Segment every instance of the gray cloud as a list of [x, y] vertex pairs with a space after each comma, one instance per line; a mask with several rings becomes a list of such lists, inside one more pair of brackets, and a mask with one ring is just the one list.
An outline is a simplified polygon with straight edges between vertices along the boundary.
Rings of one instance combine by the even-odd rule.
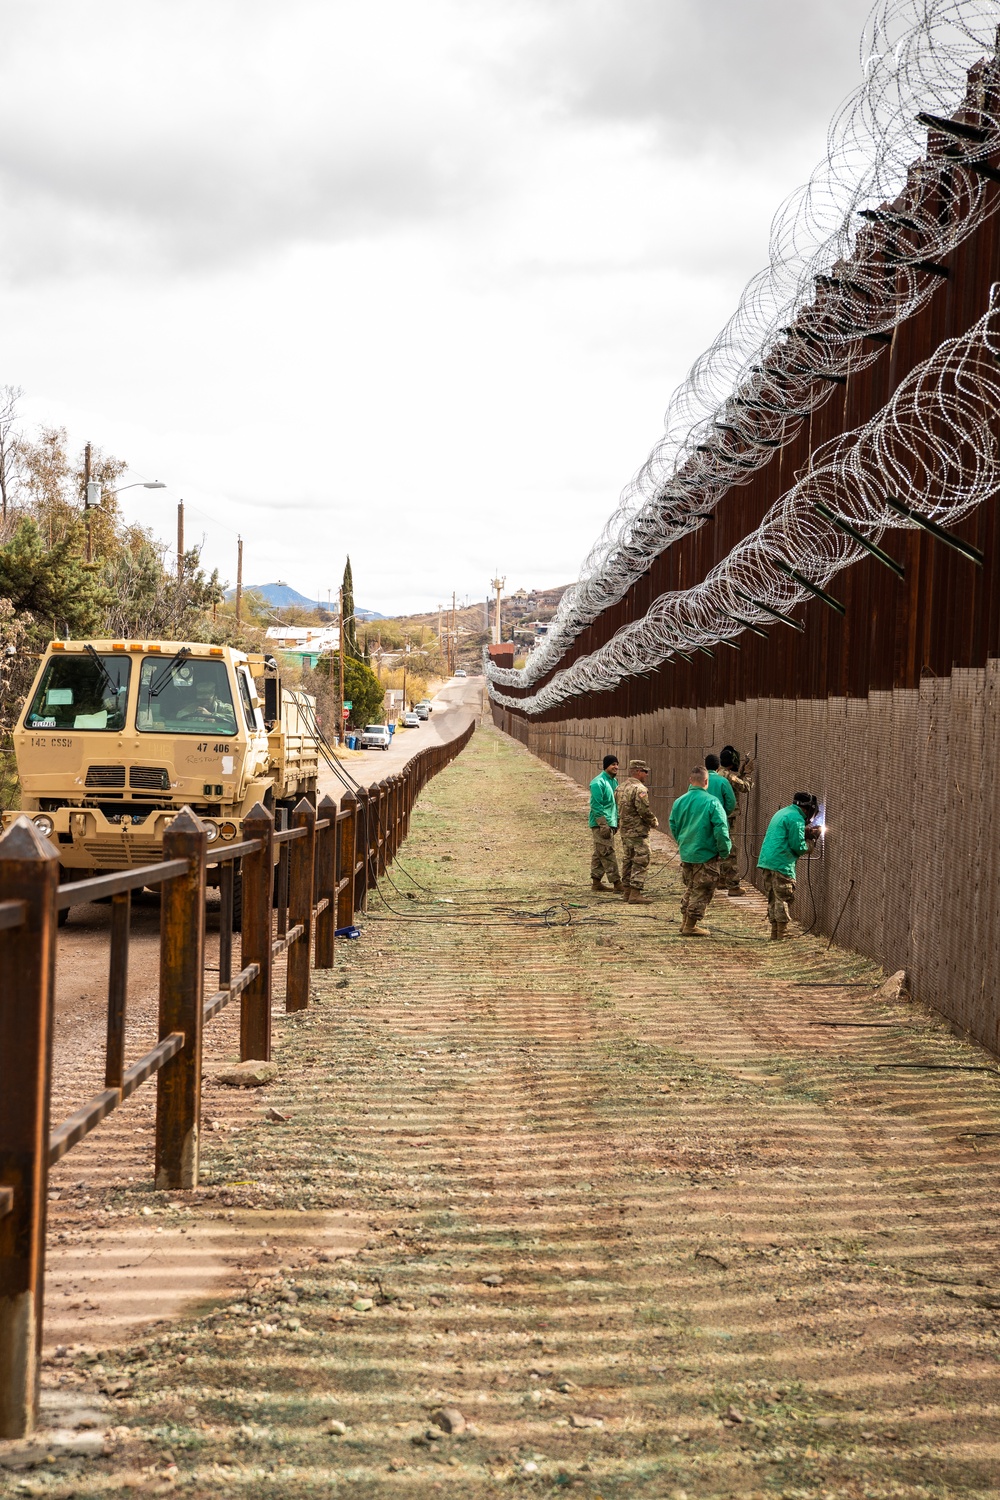
[[844, 75], [859, 77], [858, 52], [860, 37], [871, 8], [871, 0], [843, 0], [836, 6], [777, 0], [605, 0], [550, 0], [536, 9], [536, 30], [517, 55], [516, 65], [525, 84], [571, 115], [649, 126], [666, 142], [696, 154], [725, 148], [741, 156], [772, 140], [781, 148], [785, 138], [815, 124], [823, 129], [844, 93]]
[[16, 15], [0, 67], [0, 184], [5, 224], [0, 245], [9, 270], [20, 276], [110, 265], [183, 268], [234, 263], [289, 243], [349, 240], [458, 213], [484, 193], [493, 167], [483, 138], [490, 126], [486, 105], [477, 120], [466, 77], [439, 38], [407, 54], [406, 11], [397, 4], [365, 8], [292, 0], [279, 8], [217, 0], [209, 8], [183, 0], [150, 0], [140, 7], [104, 0], [84, 8], [57, 0], [38, 11], [23, 6]]

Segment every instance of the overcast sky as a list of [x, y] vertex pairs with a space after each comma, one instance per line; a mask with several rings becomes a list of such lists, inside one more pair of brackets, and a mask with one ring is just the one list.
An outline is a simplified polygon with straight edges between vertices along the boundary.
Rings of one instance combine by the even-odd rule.
[[204, 560], [234, 581], [237, 531], [245, 537], [245, 582], [286, 581], [311, 597], [336, 589], [349, 550], [360, 604], [389, 613], [434, 607], [452, 593], [481, 599], [496, 566], [512, 588], [570, 582], [629, 478], [658, 436], [669, 394], [730, 314], [746, 281], [766, 260], [771, 215], [822, 155], [830, 116], [861, 78], [857, 51], [870, 0], [284, 0], [5, 0], [0, 75], [0, 382], [23, 386], [28, 420], [66, 425], [75, 446], [90, 437], [169, 490], [123, 494], [124, 511], [172, 538], [178, 498], [187, 502], [189, 540], [205, 539]]

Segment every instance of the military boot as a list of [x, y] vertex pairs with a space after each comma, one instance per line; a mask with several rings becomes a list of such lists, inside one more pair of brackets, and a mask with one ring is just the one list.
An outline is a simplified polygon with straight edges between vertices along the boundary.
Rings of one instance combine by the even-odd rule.
[[592, 890], [596, 892], [609, 889], [603, 883], [602, 879], [592, 879]]
[[651, 904], [651, 899], [643, 894], [642, 889], [633, 886], [628, 888], [625, 898], [626, 901], [632, 904]]
[[681, 930], [681, 935], [686, 936], [710, 936], [710, 930], [700, 925], [698, 919], [689, 915], [685, 915]]
[[736, 886], [728, 888], [727, 893], [729, 897], [740, 897], [746, 894], [745, 888], [741, 884]]
[[623, 894], [627, 889], [619, 879], [614, 884], [612, 888], [616, 893]]

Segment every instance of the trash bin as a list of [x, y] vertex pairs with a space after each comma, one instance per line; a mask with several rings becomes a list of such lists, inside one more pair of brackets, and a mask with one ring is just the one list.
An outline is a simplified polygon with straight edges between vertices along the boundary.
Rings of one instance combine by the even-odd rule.
[[348, 749], [354, 751], [357, 747], [357, 736], [352, 734], [348, 734], [346, 739], [347, 747]]

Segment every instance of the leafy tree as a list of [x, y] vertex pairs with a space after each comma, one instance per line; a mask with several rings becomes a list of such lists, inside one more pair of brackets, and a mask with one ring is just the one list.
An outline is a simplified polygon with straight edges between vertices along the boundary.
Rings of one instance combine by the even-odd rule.
[[21, 432], [18, 414], [18, 403], [23, 393], [20, 387], [5, 385], [0, 387], [0, 520], [5, 522], [13, 506], [16, 492], [23, 473], [23, 436]]
[[103, 574], [113, 601], [106, 615], [108, 634], [178, 640], [203, 640], [218, 637], [218, 618], [210, 626], [207, 612], [216, 613], [225, 595], [216, 570], [208, 577], [200, 566], [200, 549], [194, 547], [185, 553], [180, 578], [167, 561], [167, 545], [156, 540], [147, 529], [135, 526], [126, 531], [132, 545], [122, 548], [104, 562]]
[[354, 658], [360, 658], [362, 653], [359, 648], [357, 634], [357, 623], [355, 619], [355, 609], [352, 568], [349, 556], [346, 561], [342, 584], [342, 599], [344, 642], [345, 652]]
[[383, 722], [385, 717], [383, 688], [376, 676], [364, 662], [345, 655], [343, 692], [341, 696], [339, 683], [339, 655], [332, 653], [321, 657], [314, 672], [327, 682], [332, 696], [353, 703], [348, 722], [353, 726], [362, 726], [368, 723]]
[[77, 514], [57, 542], [48, 547], [37, 520], [25, 515], [18, 522], [10, 539], [0, 547], [0, 598], [6, 598], [19, 616], [31, 616], [41, 631], [66, 630], [71, 635], [94, 633], [111, 602], [110, 594], [96, 573], [87, 569], [80, 557], [84, 523]]

